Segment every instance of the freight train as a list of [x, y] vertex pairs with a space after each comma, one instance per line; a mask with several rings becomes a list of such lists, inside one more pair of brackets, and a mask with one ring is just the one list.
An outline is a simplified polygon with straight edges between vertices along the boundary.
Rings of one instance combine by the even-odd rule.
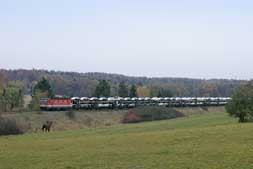
[[178, 107], [187, 107], [208, 106], [223, 106], [232, 98], [226, 97], [155, 97], [149, 98], [151, 97], [139, 98], [133, 98], [125, 97], [127, 98], [117, 97], [99, 97], [101, 98], [93, 97], [90, 98], [86, 97], [74, 97], [70, 98], [44, 98], [40, 100], [40, 108], [43, 110], [64, 110], [73, 109], [77, 110], [84, 109], [116, 109], [131, 108], [139, 106], [155, 106]]

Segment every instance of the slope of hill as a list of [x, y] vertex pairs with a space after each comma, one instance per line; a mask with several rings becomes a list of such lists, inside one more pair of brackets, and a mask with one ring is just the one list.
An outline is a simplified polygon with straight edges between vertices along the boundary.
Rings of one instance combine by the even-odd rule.
[[253, 127], [252, 124], [238, 124], [235, 119], [230, 117], [226, 114], [217, 112], [180, 118], [172, 120], [113, 126], [105, 128], [86, 129], [75, 131], [56, 132], [45, 134], [30, 134], [19, 136], [0, 137], [0, 168], [37, 169], [49, 169], [53, 168], [66, 169], [78, 169], [82, 168], [97, 169], [114, 169], [118, 168], [129, 169], [150, 169], [154, 168], [159, 169], [195, 169], [199, 168], [212, 169], [239, 169], [237, 168], [250, 169], [253, 167], [253, 159], [252, 142], [253, 138], [252, 131]]
[[106, 80], [110, 81], [111, 87], [111, 95], [117, 95], [118, 85], [120, 82], [124, 82], [129, 85], [134, 84], [138, 86], [149, 86], [152, 90], [152, 88], [161, 87], [169, 89], [174, 96], [226, 96], [230, 96], [233, 90], [240, 85], [246, 82], [241, 80], [212, 79], [208, 80], [200, 79], [178, 78], [159, 78], [137, 77], [126, 76], [117, 74], [97, 73], [87, 73], [65, 72], [56, 71], [38, 70], [26, 70], [22, 69], [14, 70], [10, 70], [0, 69], [0, 81], [2, 77], [6, 81], [22, 81], [26, 92], [29, 94], [37, 81], [41, 79], [44, 75], [48, 78], [56, 94], [74, 96], [92, 96], [94, 92], [99, 80]]
[[[55, 131], [74, 130], [86, 128], [93, 128], [110, 126], [114, 125], [121, 124], [126, 114], [132, 112], [145, 114], [146, 121], [150, 116], [154, 116], [154, 114], [161, 119], [177, 118], [179, 117], [199, 114], [205, 114], [211, 112], [219, 112], [224, 113], [225, 111], [224, 107], [209, 107], [205, 109], [200, 108], [196, 107], [190, 108], [176, 108], [154, 107], [140, 107], [132, 109], [108, 110], [90, 110], [68, 111], [41, 111], [19, 112], [10, 112], [0, 113], [0, 118], [9, 119], [13, 120], [17, 125], [24, 133], [28, 133], [41, 132], [41, 126], [47, 121], [53, 121], [52, 129], [50, 130]], [[181, 114], [181, 116], [174, 116], [176, 111], [177, 114]], [[1, 123], [0, 128], [1, 130]], [[163, 112], [163, 114], [160, 113]]]

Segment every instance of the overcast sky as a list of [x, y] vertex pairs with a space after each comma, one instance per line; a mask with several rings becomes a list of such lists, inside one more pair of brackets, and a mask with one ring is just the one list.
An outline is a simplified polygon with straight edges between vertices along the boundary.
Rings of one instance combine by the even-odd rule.
[[40, 1], [28, 0], [0, 0], [0, 68], [15, 69], [19, 68], [32, 69], [31, 68], [83, 72], [101, 72], [118, 73], [127, 75], [161, 77], [220, 78], [251, 79], [253, 74], [253, 1], [249, 0], [124, 0], [47, 0]]

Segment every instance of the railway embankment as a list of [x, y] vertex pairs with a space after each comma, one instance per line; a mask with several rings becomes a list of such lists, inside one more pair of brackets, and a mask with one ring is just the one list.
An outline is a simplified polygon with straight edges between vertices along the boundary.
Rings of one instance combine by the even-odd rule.
[[[25, 133], [30, 133], [41, 132], [41, 125], [47, 121], [53, 121], [52, 130], [53, 131], [76, 130], [86, 128], [101, 128], [108, 127], [114, 125], [118, 125], [124, 123], [138, 122], [153, 121], [184, 117], [204, 114], [211, 113], [224, 113], [225, 111], [224, 107], [193, 107], [177, 108], [155, 107], [148, 107], [140, 107], [129, 109], [105, 110], [86, 110], [76, 111], [72, 110], [66, 111], [41, 111], [19, 112], [15, 112], [1, 113], [1, 118], [7, 119], [11, 119], [11, 121], [15, 121], [17, 127], [18, 127]], [[134, 114], [142, 118], [135, 121], [126, 121], [126, 117], [130, 114]]]

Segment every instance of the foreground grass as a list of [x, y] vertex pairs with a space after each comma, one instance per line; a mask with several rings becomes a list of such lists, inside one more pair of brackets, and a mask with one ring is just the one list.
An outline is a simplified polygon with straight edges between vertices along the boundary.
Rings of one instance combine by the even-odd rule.
[[119, 125], [107, 128], [93, 129], [86, 129], [75, 131], [56, 132], [47, 134], [30, 134], [19, 136], [0, 137], [0, 168], [9, 169], [80, 169], [94, 169], [156, 169], [222, 169], [226, 168], [231, 169], [249, 169], [253, 168], [253, 137], [252, 132], [253, 128], [253, 124], [238, 124], [235, 119], [229, 117], [223, 113], [209, 113], [211, 114], [198, 115], [170, 120], [126, 125]]

